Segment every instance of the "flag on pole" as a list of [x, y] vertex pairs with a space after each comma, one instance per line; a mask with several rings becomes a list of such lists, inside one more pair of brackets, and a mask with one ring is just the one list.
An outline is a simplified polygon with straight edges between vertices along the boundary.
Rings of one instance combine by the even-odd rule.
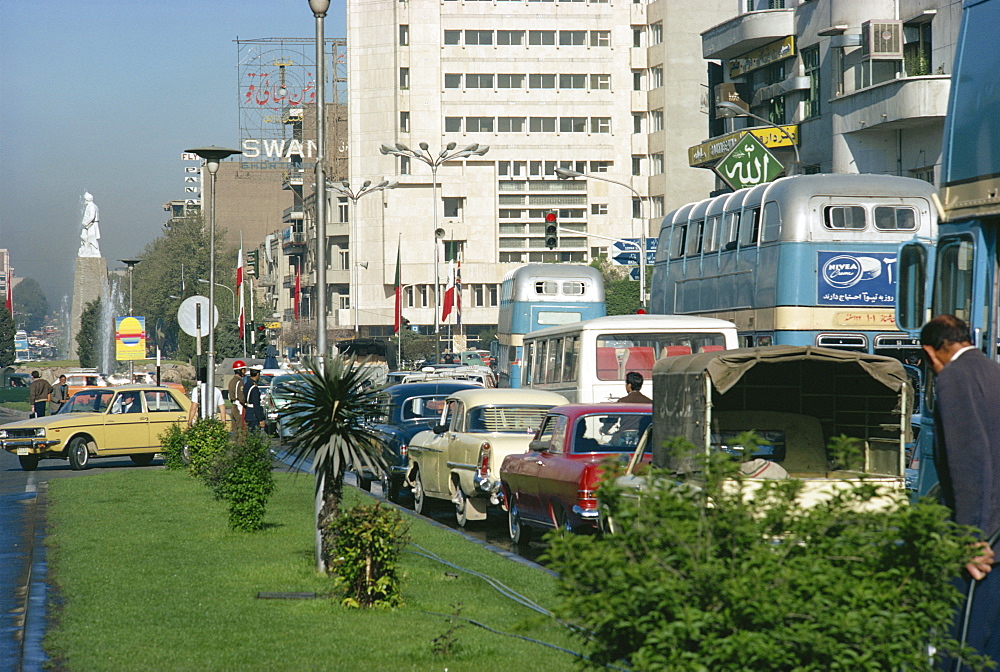
[[444, 294], [441, 321], [446, 322], [455, 304], [455, 271], [454, 262], [449, 261], [448, 282]]
[[462, 289], [461, 278], [461, 260], [459, 259], [457, 263], [455, 285], [456, 318], [456, 326], [460, 328], [462, 325], [462, 312], [461, 293]]
[[395, 297], [394, 320], [394, 333], [399, 334], [402, 324], [402, 295], [401, 272], [401, 234], [400, 241], [397, 250], [397, 256], [395, 274]]
[[6, 280], [6, 289], [5, 306], [9, 313], [13, 316], [12, 284], [12, 269], [8, 268]]
[[301, 260], [296, 269], [296, 273], [293, 299], [294, 317], [297, 321], [299, 319], [300, 311], [301, 276]]
[[238, 297], [239, 306], [238, 327], [239, 336], [241, 340], [245, 339], [245, 302], [243, 289], [244, 267], [242, 244], [238, 252], [236, 275], [236, 290]]

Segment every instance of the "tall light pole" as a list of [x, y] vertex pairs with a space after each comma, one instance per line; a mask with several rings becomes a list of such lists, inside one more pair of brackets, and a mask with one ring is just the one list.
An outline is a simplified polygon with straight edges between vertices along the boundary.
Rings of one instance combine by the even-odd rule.
[[[639, 259], [640, 305], [644, 310], [646, 303], [646, 230], [647, 224], [643, 218], [644, 210], [642, 206], [645, 199], [628, 183], [608, 178], [597, 174], [585, 173], [563, 168], [556, 168], [555, 172], [560, 180], [581, 178], [598, 180], [622, 186], [632, 192], [640, 202], [639, 218], [642, 222], [639, 246], [640, 250]], [[587, 234], [593, 237], [603, 238], [603, 236], [597, 236], [593, 234]]]
[[485, 155], [489, 151], [489, 146], [481, 146], [477, 143], [471, 144], [461, 149], [456, 149], [457, 143], [449, 142], [436, 156], [430, 152], [428, 143], [422, 142], [418, 144], [419, 150], [414, 150], [401, 143], [390, 146], [383, 143], [380, 147], [380, 154], [391, 155], [419, 160], [430, 167], [432, 175], [433, 226], [434, 244], [434, 317], [436, 352], [436, 363], [440, 362], [440, 319], [439, 315], [440, 303], [438, 260], [438, 240], [445, 234], [437, 226], [439, 205], [437, 195], [437, 168], [447, 161]]
[[[226, 285], [221, 283], [215, 283], [215, 286], [224, 288], [231, 293], [232, 297], [232, 304], [233, 308], [232, 313], [232, 318], [235, 322], [236, 316], [235, 307], [235, 303], [236, 299], [234, 290], [230, 288]], [[209, 281], [205, 279], [199, 278], [197, 281], [208, 285]]]
[[338, 183], [328, 183], [327, 190], [336, 192], [348, 198], [351, 204], [350, 214], [351, 226], [351, 234], [349, 242], [349, 252], [352, 288], [351, 293], [351, 305], [353, 309], [355, 337], [357, 338], [359, 331], [358, 300], [360, 296], [358, 262], [356, 251], [358, 238], [357, 221], [357, 200], [369, 194], [398, 187], [398, 181], [385, 180], [374, 186], [371, 180], [365, 180], [360, 188], [356, 190], [352, 189], [349, 182], [345, 180]]
[[[210, 177], [210, 186], [209, 193], [211, 204], [209, 211], [209, 227], [210, 235], [209, 258], [209, 303], [213, 312], [208, 321], [208, 356], [205, 393], [202, 397], [202, 406], [212, 412], [210, 399], [214, 396], [215, 353], [215, 331], [214, 324], [215, 294], [215, 245], [216, 177], [220, 161], [228, 156], [243, 153], [239, 150], [231, 149], [213, 146], [184, 150], [196, 154], [205, 161]], [[211, 413], [204, 417], [213, 417]]]
[[728, 101], [724, 101], [716, 104], [717, 108], [729, 113], [724, 115], [728, 117], [740, 116], [749, 117], [762, 122], [769, 126], [777, 129], [782, 135], [788, 139], [794, 152], [795, 160], [792, 166], [786, 170], [786, 175], [790, 176], [800, 174], [801, 166], [800, 156], [797, 141], [787, 130], [780, 125], [752, 113], [735, 103]]
[[316, 249], [315, 253], [317, 298], [315, 308], [317, 315], [317, 362], [319, 373], [323, 374], [327, 343], [326, 258], [326, 195], [322, 185], [326, 185], [325, 170], [325, 53], [324, 20], [330, 5], [330, 0], [307, 0], [315, 18], [316, 44], [316, 131], [317, 147], [315, 183], [316, 217]]
[[[120, 259], [120, 261], [126, 265], [129, 283], [129, 310], [128, 315], [133, 317], [133, 270], [135, 266], [143, 260], [141, 259]], [[134, 382], [134, 360], [129, 360], [129, 381], [130, 383]]]

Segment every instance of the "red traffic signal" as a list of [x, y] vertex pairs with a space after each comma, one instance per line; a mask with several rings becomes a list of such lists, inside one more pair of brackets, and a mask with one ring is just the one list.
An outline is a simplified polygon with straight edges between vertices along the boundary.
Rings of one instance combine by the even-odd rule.
[[557, 219], [557, 213], [554, 211], [550, 211], [546, 213], [545, 218], [546, 223], [550, 223], [552, 224], [556, 223]]
[[558, 229], [557, 222], [557, 211], [548, 211], [545, 215], [546, 228], [545, 229], [545, 244], [549, 249], [553, 249], [558, 246], [558, 237], [557, 233]]

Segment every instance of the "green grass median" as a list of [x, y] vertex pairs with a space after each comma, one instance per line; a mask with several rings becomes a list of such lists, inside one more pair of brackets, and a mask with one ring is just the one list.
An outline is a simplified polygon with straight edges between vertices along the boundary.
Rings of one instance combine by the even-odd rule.
[[[150, 468], [50, 481], [47, 543], [50, 581], [55, 586], [45, 647], [54, 668], [69, 670], [439, 670], [544, 669], [548, 672], [577, 669], [575, 656], [518, 638], [495, 634], [468, 623], [447, 635], [449, 620], [423, 612], [453, 614], [461, 603], [460, 616], [508, 633], [578, 650], [581, 645], [554, 621], [506, 598], [480, 579], [411, 553], [402, 554], [404, 606], [394, 610], [358, 610], [341, 606], [338, 599], [256, 599], [259, 592], [330, 594], [331, 580], [315, 572], [313, 558], [312, 500], [313, 480], [309, 475], [276, 474], [278, 486], [268, 506], [265, 530], [252, 534], [229, 531], [225, 503], [213, 500], [208, 488], [183, 473]], [[457, 565], [489, 575], [544, 607], [554, 604], [556, 580], [547, 573], [513, 562], [419, 519], [410, 519], [410, 541]], [[365, 495], [347, 487], [346, 505], [363, 501]], [[435, 638], [451, 644], [448, 655], [433, 652]]]

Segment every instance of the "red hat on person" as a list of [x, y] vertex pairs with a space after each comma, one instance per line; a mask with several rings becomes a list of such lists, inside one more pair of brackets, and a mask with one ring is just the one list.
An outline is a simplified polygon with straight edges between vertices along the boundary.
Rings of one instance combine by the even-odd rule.
[[236, 360], [233, 364], [233, 371], [238, 370], [245, 369], [246, 367], [246, 363], [242, 360]]

